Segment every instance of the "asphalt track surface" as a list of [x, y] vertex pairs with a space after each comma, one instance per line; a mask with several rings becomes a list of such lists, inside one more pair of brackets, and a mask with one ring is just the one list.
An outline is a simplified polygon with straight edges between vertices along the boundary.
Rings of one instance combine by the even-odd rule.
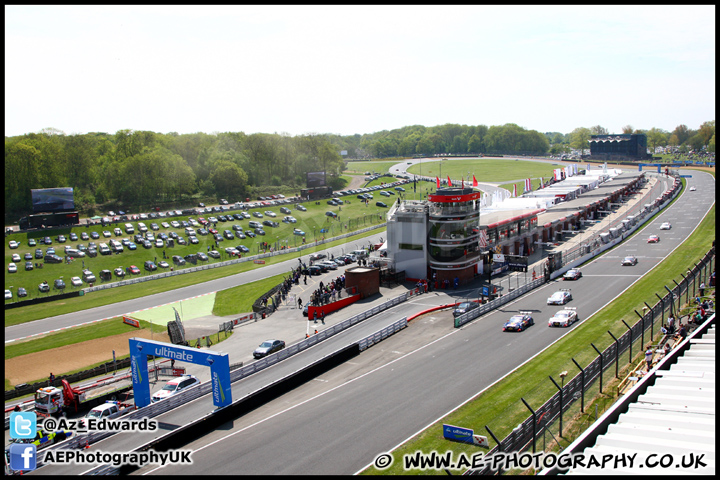
[[[543, 324], [559, 307], [548, 307], [544, 300], [560, 286], [551, 283], [459, 329], [454, 329], [448, 315], [426, 316], [399, 334], [369, 349], [358, 357], [262, 407], [183, 447], [192, 450], [193, 466], [156, 468], [145, 467], [140, 473], [181, 474], [351, 474], [363, 469], [379, 454], [392, 449], [504, 376], [573, 329], [550, 329]], [[679, 200], [630, 239], [583, 268], [584, 278], [573, 284], [573, 303], [583, 321], [648, 271], [686, 238], [714, 202], [714, 180], [710, 175], [694, 172], [689, 184], [698, 186], [698, 192], [684, 192]], [[418, 297], [359, 325], [307, 351], [307, 356], [322, 355], [324, 349], [336, 349], [364, 332], [359, 327], [373, 331], [399, 318], [428, 308], [433, 302], [432, 294]], [[234, 399], [299, 366], [293, 362], [309, 361], [301, 354], [233, 385]], [[501, 333], [501, 325], [517, 310], [534, 310], [537, 324], [526, 332], [515, 334]], [[200, 399], [168, 414], [168, 419], [161, 419], [169, 428], [212, 408], [208, 399]], [[108, 451], [127, 451], [133, 448], [129, 435], [116, 435], [92, 447]], [[660, 232], [661, 242], [652, 246], [645, 243], [648, 234], [659, 232], [658, 227], [664, 220], [673, 223], [673, 230]], [[641, 261], [636, 267], [619, 267], [620, 257], [634, 253]]]

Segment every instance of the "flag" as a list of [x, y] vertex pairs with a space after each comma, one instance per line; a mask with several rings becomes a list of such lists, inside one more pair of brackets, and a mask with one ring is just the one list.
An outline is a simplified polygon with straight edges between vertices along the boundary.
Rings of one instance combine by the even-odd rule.
[[439, 177], [436, 176], [436, 183], [438, 190], [440, 187], [440, 181]]
[[478, 242], [480, 247], [485, 248], [487, 248], [488, 244], [488, 240], [487, 231], [486, 229], [482, 229], [479, 234], [479, 238]]
[[461, 179], [461, 188], [465, 189], [464, 188], [464, 175]]
[[452, 184], [449, 176], [447, 177], [448, 179], [448, 185], [451, 186], [452, 186]]
[[478, 187], [478, 183], [473, 173], [473, 187]]
[[540, 188], [544, 188], [544, 179], [545, 178], [541, 177]]
[[525, 186], [524, 193], [526, 193], [532, 191], [532, 186], [531, 179], [529, 178], [525, 180]]
[[516, 197], [517, 195], [517, 187], [516, 189], [517, 185], [515, 184], [513, 184], [513, 192], [512, 197]]

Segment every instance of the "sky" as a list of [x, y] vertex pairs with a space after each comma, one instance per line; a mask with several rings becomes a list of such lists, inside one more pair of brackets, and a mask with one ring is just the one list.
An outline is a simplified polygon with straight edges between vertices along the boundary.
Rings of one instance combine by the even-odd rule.
[[5, 136], [57, 129], [68, 135], [129, 129], [168, 133], [224, 132], [351, 135], [372, 133], [415, 125], [431, 126], [453, 124], [494, 126], [513, 123], [531, 131], [568, 133], [579, 127], [603, 126], [610, 133], [622, 133], [622, 128], [674, 130], [681, 123], [692, 129], [715, 119], [715, 5], [662, 6], [533, 6], [286, 5], [266, 6], [5, 6]]

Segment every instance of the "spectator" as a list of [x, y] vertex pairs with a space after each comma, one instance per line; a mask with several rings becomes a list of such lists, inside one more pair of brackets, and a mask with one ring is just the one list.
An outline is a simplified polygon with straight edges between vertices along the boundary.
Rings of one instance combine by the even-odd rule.
[[683, 339], [684, 341], [687, 336], [687, 332], [684, 325], [681, 324], [680, 327], [678, 334], [682, 342]]
[[648, 345], [647, 349], [645, 353], [645, 358], [647, 365], [647, 370], [650, 371], [652, 367], [653, 354], [652, 345]]
[[705, 286], [704, 282], [701, 282], [699, 286], [699, 296], [702, 297], [704, 296]]

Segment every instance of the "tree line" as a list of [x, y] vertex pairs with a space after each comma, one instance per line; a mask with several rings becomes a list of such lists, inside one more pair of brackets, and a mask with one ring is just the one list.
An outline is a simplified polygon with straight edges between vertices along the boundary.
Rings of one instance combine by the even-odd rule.
[[[297, 136], [258, 133], [250, 135], [240, 132], [178, 134], [173, 132], [165, 134], [148, 131], [121, 130], [113, 134], [96, 132], [79, 135], [67, 135], [58, 130], [50, 129], [5, 139], [5, 221], [12, 221], [32, 211], [31, 189], [73, 186], [77, 208], [89, 213], [97, 205], [117, 204], [128, 206], [186, 202], [194, 196], [236, 199], [250, 197], [263, 188], [272, 186], [298, 190], [305, 187], [307, 172], [326, 171], [330, 185], [340, 185], [339, 177], [346, 166], [340, 151], [347, 151], [347, 158], [377, 158], [448, 154], [509, 154], [546, 155], [588, 148], [590, 135], [609, 133], [602, 127], [578, 128], [567, 134], [529, 130], [514, 124], [498, 126], [446, 124], [432, 127], [416, 125], [361, 135], [308, 134]], [[630, 125], [623, 128], [623, 133], [647, 133], [649, 146], [676, 146], [681, 149], [714, 151], [714, 121], [704, 123], [697, 131], [680, 124], [672, 133], [660, 129], [636, 130]]]

